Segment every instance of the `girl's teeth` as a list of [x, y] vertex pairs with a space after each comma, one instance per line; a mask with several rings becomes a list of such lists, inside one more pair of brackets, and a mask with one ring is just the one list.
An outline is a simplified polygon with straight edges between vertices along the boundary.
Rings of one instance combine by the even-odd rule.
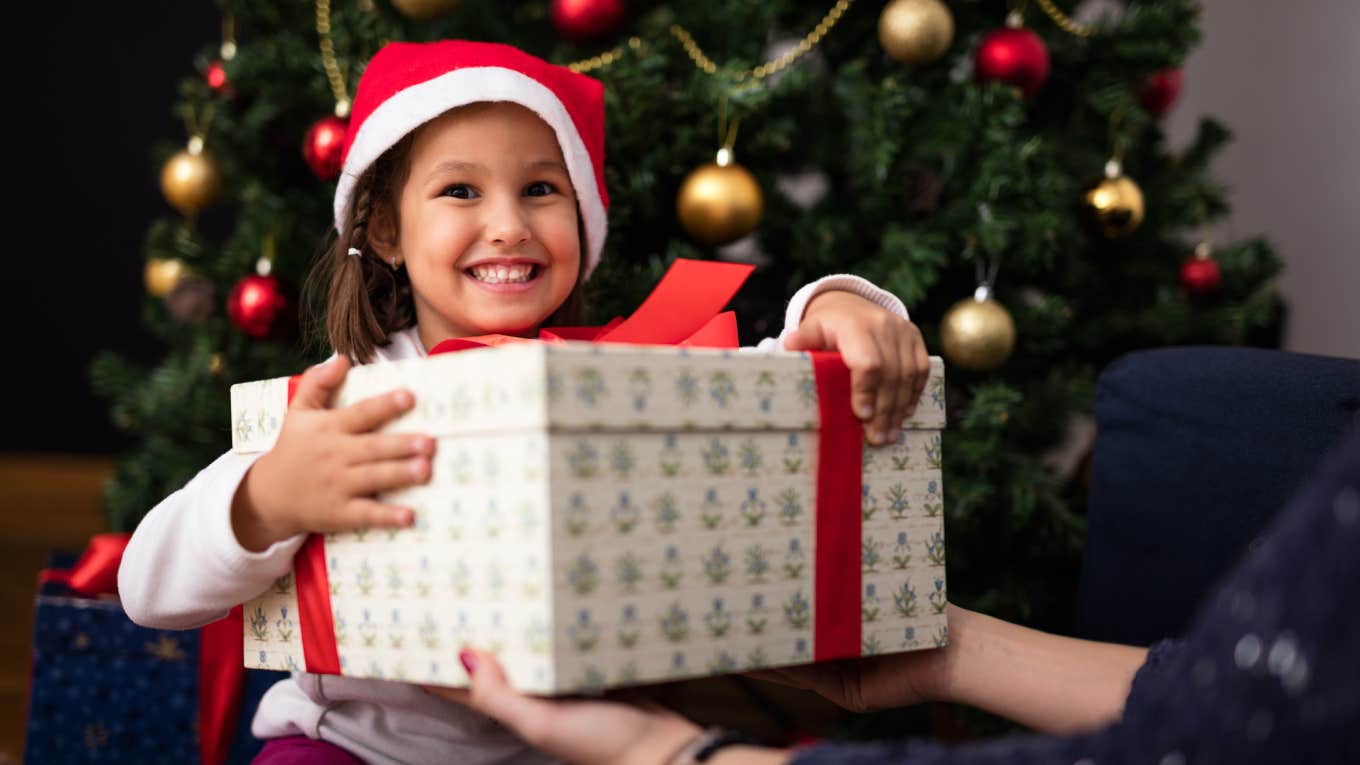
[[520, 283], [528, 281], [533, 272], [534, 267], [530, 265], [515, 265], [513, 266], [477, 266], [470, 269], [472, 275], [477, 279], [489, 283]]

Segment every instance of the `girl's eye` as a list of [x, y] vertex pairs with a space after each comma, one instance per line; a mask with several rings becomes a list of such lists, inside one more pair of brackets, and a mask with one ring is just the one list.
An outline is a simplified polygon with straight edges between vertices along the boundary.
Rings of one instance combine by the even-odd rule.
[[452, 184], [444, 189], [441, 195], [448, 196], [459, 199], [472, 199], [478, 196], [477, 192], [469, 186], [465, 184]]
[[546, 196], [555, 193], [557, 190], [555, 186], [548, 182], [541, 181], [532, 183], [526, 187], [524, 194], [527, 196]]

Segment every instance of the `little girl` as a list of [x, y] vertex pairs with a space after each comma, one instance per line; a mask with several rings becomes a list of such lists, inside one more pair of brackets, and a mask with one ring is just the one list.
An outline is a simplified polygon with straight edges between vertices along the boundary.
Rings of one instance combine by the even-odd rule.
[[[430, 437], [375, 432], [415, 403], [407, 390], [376, 397], [343, 409], [328, 408], [350, 365], [417, 358], [443, 339], [496, 333], [533, 337], [540, 326], [582, 324], [581, 287], [599, 261], [606, 233], [603, 87], [599, 82], [502, 45], [447, 40], [423, 44], [392, 43], [374, 55], [358, 87], [334, 209], [337, 238], [322, 264], [329, 274], [327, 332], [337, 355], [303, 375], [275, 447], [263, 455], [224, 454], [150, 512], [136, 530], [122, 563], [118, 583], [126, 612], [137, 624], [172, 629], [196, 628], [219, 619], [286, 573], [307, 534], [372, 527], [406, 527], [414, 521], [412, 509], [381, 502], [380, 493], [428, 481], [434, 444]], [[268, 690], [251, 728], [267, 744], [256, 762], [487, 763], [546, 759], [493, 721], [406, 683], [298, 673]], [[929, 370], [924, 344], [899, 300], [858, 277], [827, 277], [799, 290], [790, 303], [782, 338], [762, 341], [760, 349], [836, 349], [852, 370], [853, 403], [872, 440], [883, 442], [914, 406]]]

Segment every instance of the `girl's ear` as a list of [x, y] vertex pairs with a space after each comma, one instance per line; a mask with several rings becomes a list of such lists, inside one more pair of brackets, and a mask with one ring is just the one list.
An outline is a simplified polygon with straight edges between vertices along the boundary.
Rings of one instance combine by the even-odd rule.
[[379, 204], [374, 206], [369, 219], [366, 232], [368, 243], [383, 261], [388, 261], [394, 258], [401, 258], [395, 217], [389, 205]]

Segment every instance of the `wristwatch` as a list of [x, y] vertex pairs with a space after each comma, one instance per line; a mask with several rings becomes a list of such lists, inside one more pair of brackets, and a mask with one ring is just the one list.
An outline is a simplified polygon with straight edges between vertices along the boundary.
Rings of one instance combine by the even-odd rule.
[[760, 741], [750, 736], [734, 731], [726, 730], [719, 727], [709, 727], [686, 744], [668, 761], [668, 765], [692, 765], [708, 761], [716, 752], [725, 747], [735, 745], [760, 745]]

